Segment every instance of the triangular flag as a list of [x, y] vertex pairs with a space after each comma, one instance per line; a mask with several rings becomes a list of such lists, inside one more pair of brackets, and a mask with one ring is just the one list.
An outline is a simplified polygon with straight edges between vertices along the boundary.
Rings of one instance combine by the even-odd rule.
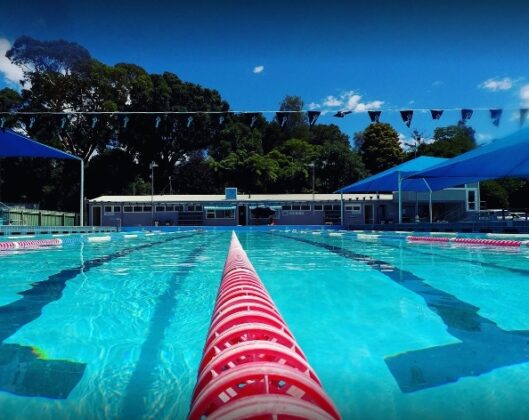
[[312, 110], [313, 111], [308, 111], [307, 113], [309, 121], [309, 126], [312, 127], [316, 122], [321, 113], [320, 111], [316, 111]]
[[221, 114], [219, 117], [219, 118], [218, 122], [220, 126], [221, 125], [223, 124], [225, 120], [225, 116]]
[[125, 115], [123, 118], [123, 128], [127, 128], [127, 126], [129, 122], [130, 119], [129, 116]]
[[493, 124], [497, 127], [499, 126], [502, 113], [502, 109], [490, 109], [490, 114], [492, 121]]
[[461, 118], [463, 122], [463, 123], [470, 119], [471, 118], [473, 114], [473, 110], [471, 109], [461, 109]]
[[335, 115], [334, 113], [334, 117], [343, 118], [347, 115], [353, 112], [349, 110], [341, 110], [343, 111], [338, 111]]
[[524, 108], [520, 109], [520, 126], [524, 126], [523, 125], [525, 122], [529, 113], [529, 108]]
[[193, 116], [188, 116], [187, 119], [187, 125], [186, 125], [188, 129], [190, 127], [193, 121]]
[[441, 117], [444, 111], [442, 110], [441, 110], [434, 109], [430, 110], [432, 117], [433, 120], [439, 120]]
[[408, 127], [410, 127], [412, 121], [413, 115], [413, 110], [402, 110], [401, 112], [400, 110], [401, 117], [403, 121], [406, 125]]
[[252, 129], [257, 120], [257, 113], [245, 113], [245, 117], [250, 119], [249, 120], [248, 124]]
[[371, 122], [374, 123], [379, 123], [380, 118], [381, 114], [381, 111], [368, 111], [368, 114]]
[[276, 117], [278, 122], [281, 127], [283, 127], [287, 121], [288, 117], [288, 113], [286, 112], [276, 112]]

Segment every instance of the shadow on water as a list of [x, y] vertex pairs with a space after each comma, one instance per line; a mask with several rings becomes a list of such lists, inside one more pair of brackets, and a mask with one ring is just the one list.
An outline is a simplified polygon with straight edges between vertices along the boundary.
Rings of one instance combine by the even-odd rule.
[[529, 362], [529, 330], [515, 331], [507, 331], [502, 329], [494, 322], [478, 314], [479, 308], [460, 300], [455, 296], [433, 287], [411, 272], [397, 268], [386, 262], [333, 245], [291, 236], [275, 234], [280, 236], [322, 248], [346, 258], [361, 262], [379, 271], [395, 282], [422, 297], [430, 309], [440, 316], [445, 324], [449, 333], [459, 339], [461, 343], [452, 344], [407, 352], [385, 358], [385, 362], [403, 392], [407, 393], [455, 382], [462, 377], [477, 376], [491, 371], [497, 368]]
[[174, 274], [166, 290], [159, 298], [152, 317], [146, 339], [142, 346], [140, 356], [127, 387], [125, 396], [122, 404], [123, 418], [128, 419], [142, 418], [146, 413], [145, 397], [151, 388], [156, 376], [156, 368], [160, 364], [161, 348], [167, 328], [173, 316], [178, 293], [185, 279], [197, 263], [197, 259], [204, 251], [207, 245], [205, 244], [194, 249], [185, 260], [179, 271]]
[[50, 276], [45, 280], [33, 283], [31, 288], [19, 293], [23, 298], [0, 307], [0, 391], [5, 391], [21, 396], [38, 396], [59, 399], [66, 398], [82, 377], [87, 364], [64, 360], [50, 360], [42, 359], [33, 347], [2, 343], [4, 340], [12, 335], [25, 325], [40, 317], [45, 306], [61, 298], [67, 281], [73, 279], [80, 274], [115, 259], [158, 244], [195, 235], [184, 235], [124, 249], [108, 255], [89, 260], [77, 267], [63, 270]]

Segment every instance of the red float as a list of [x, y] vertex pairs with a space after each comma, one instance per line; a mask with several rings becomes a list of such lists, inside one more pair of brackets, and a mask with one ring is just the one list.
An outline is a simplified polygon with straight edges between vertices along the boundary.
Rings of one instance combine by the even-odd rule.
[[341, 419], [337, 409], [324, 391], [316, 374], [310, 366], [242, 248], [235, 234], [233, 234], [200, 366], [196, 385], [193, 393], [189, 420], [206, 419]]

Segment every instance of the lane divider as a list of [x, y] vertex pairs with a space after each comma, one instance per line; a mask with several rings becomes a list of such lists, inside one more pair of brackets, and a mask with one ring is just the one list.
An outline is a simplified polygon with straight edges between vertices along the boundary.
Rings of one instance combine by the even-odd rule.
[[410, 242], [426, 242], [433, 243], [431, 242], [444, 243], [452, 243], [474, 245], [488, 246], [509, 247], [520, 247], [523, 245], [529, 245], [529, 241], [508, 240], [496, 239], [465, 238], [458, 238], [417, 236], [409, 236], [405, 239]]
[[323, 419], [341, 419], [338, 411], [322, 387], [321, 383], [286, 324], [247, 256], [235, 234], [232, 237], [199, 369], [188, 418], [192, 420], [209, 419], [284, 418]]

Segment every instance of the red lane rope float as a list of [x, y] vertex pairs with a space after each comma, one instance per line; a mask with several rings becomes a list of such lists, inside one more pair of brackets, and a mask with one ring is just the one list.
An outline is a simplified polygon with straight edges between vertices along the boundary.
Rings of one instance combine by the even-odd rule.
[[323, 389], [320, 381], [300, 348], [254, 269], [236, 236], [232, 233], [232, 238], [198, 373], [197, 382], [193, 393], [189, 420], [208, 419], [341, 419], [338, 411]]
[[525, 242], [514, 240], [500, 240], [490, 239], [468, 238], [459, 238], [437, 237], [407, 236], [407, 240], [411, 242], [425, 242], [452, 243], [463, 244], [476, 245], [489, 246], [512, 247], [518, 247], [522, 246]]
[[62, 240], [57, 238], [52, 239], [42, 239], [30, 240], [18, 241], [0, 242], [0, 250], [30, 249], [36, 249], [44, 247], [57, 246], [62, 245]]

